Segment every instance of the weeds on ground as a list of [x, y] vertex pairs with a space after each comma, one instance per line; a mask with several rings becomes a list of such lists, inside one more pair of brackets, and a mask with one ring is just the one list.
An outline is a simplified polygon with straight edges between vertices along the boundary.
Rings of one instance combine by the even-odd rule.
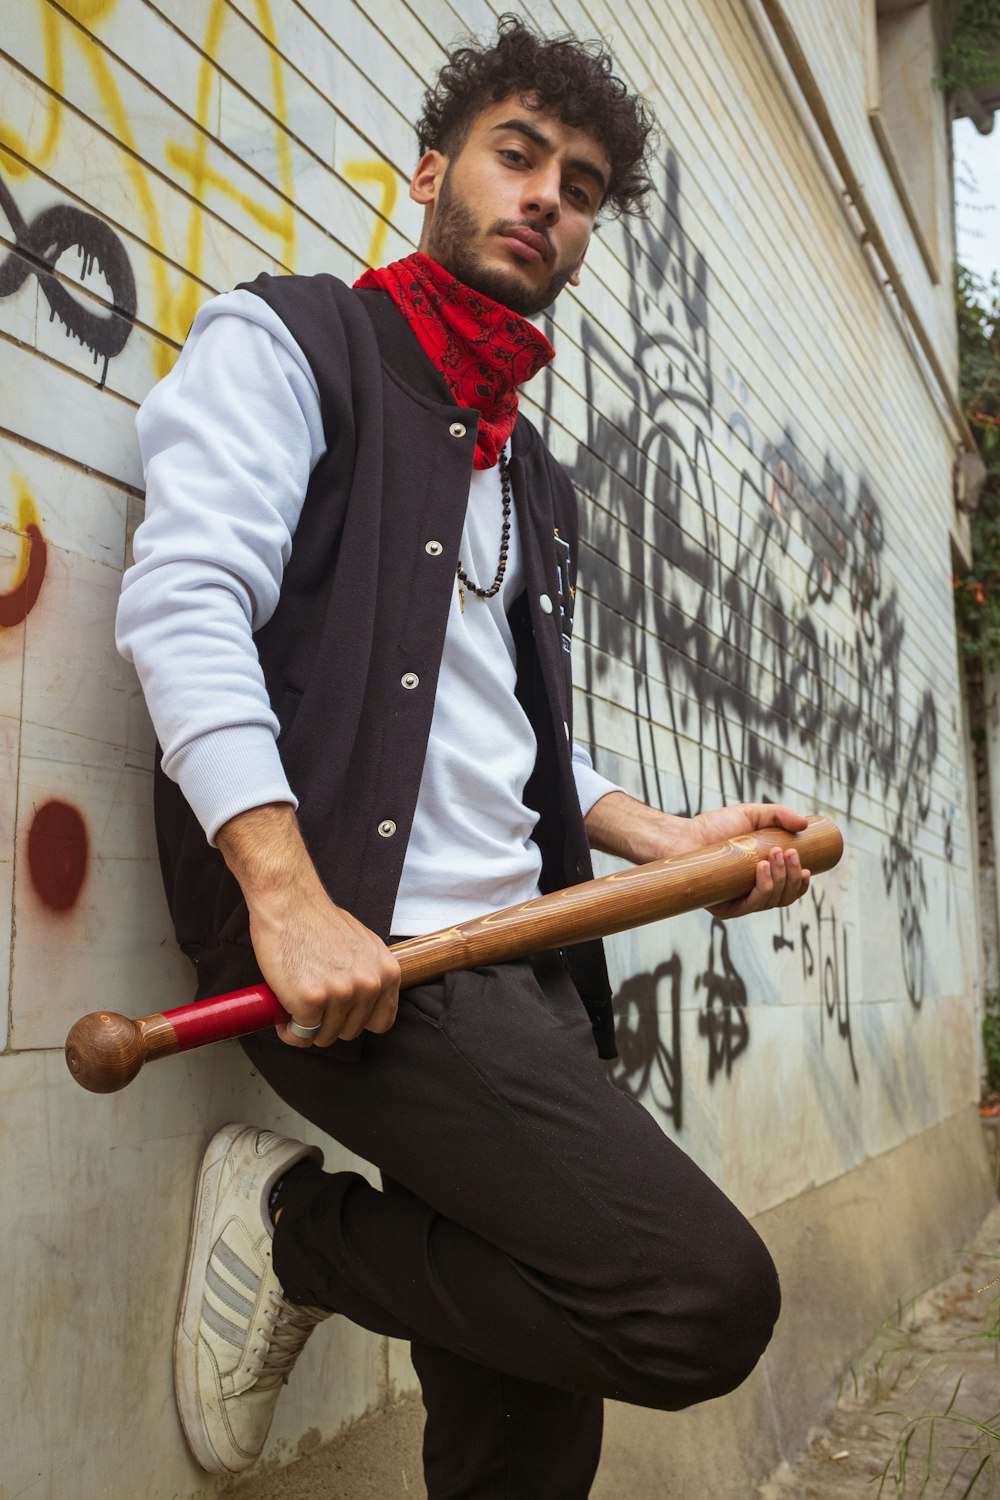
[[915, 1320], [916, 1298], [905, 1303], [898, 1299], [895, 1309], [884, 1318], [876, 1333], [873, 1345], [879, 1350], [870, 1362], [858, 1367], [852, 1363], [841, 1377], [837, 1393], [837, 1404], [841, 1403], [849, 1390], [855, 1402], [874, 1406], [887, 1399], [898, 1390], [903, 1382], [909, 1380], [906, 1390], [919, 1380], [930, 1362], [930, 1356], [922, 1357], [914, 1347], [913, 1338], [919, 1327]]
[[[964, 1376], [958, 1376], [943, 1411], [928, 1403], [916, 1417], [897, 1409], [883, 1409], [877, 1416], [894, 1419], [903, 1425], [896, 1436], [894, 1449], [882, 1472], [877, 1493], [879, 1500], [891, 1495], [903, 1500], [939, 1500], [946, 1496], [964, 1500], [995, 1495], [1000, 1469], [1000, 1411], [985, 1420], [964, 1414], [958, 1402]], [[933, 1480], [935, 1491], [928, 1489]]]
[[[963, 1410], [962, 1391], [964, 1376], [939, 1364], [949, 1354], [958, 1355], [990, 1341], [994, 1360], [1000, 1361], [1000, 1294], [998, 1290], [988, 1305], [987, 1324], [930, 1353], [915, 1344], [920, 1328], [913, 1315], [913, 1303], [904, 1322], [902, 1305], [880, 1330], [879, 1353], [860, 1378], [853, 1369], [848, 1373], [856, 1396], [877, 1408], [873, 1417], [893, 1423], [882, 1435], [893, 1446], [879, 1478], [877, 1500], [985, 1500], [1000, 1494], [1000, 1409], [986, 1417]], [[1000, 1274], [973, 1293], [978, 1296], [1000, 1286]], [[978, 1254], [989, 1263], [1000, 1262], [1000, 1256]], [[895, 1398], [893, 1406], [881, 1405], [890, 1395]], [[918, 1407], [915, 1413], [907, 1396], [915, 1399]], [[926, 1388], [929, 1378], [933, 1383], [929, 1395]]]

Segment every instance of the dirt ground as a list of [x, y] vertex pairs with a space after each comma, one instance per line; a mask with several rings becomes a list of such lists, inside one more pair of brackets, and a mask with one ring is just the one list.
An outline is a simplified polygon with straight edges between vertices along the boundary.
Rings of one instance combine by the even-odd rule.
[[836, 1408], [794, 1468], [783, 1467], [759, 1491], [760, 1500], [956, 1500], [997, 1500], [1000, 1495], [1000, 1206], [991, 1213], [972, 1246], [956, 1254], [955, 1273], [887, 1319], [869, 1350], [845, 1376]]

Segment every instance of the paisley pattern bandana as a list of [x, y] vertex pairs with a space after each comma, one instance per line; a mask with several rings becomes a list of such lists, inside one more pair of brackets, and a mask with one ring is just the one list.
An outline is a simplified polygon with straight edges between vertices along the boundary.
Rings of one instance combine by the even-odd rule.
[[518, 405], [517, 388], [553, 359], [555, 351], [545, 336], [523, 317], [468, 287], [428, 257], [418, 252], [380, 269], [366, 271], [354, 285], [359, 288], [378, 288], [387, 291], [408, 321], [420, 345], [447, 382], [457, 403], [480, 411], [480, 419], [474, 465], [478, 469], [493, 468], [513, 429]]

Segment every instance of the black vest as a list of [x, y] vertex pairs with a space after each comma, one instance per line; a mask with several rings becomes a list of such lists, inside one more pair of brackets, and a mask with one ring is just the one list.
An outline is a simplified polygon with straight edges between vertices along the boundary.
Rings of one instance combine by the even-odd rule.
[[[310, 364], [318, 386], [327, 451], [312, 473], [277, 607], [255, 639], [271, 703], [281, 725], [278, 748], [299, 809], [304, 840], [331, 899], [387, 938], [423, 768], [472, 468], [479, 413], [459, 406], [391, 300], [383, 291], [354, 291], [330, 275], [273, 278], [264, 274], [248, 287], [279, 315]], [[531, 423], [519, 415], [512, 440], [510, 466], [527, 586], [508, 614], [517, 646], [518, 695], [532, 723], [539, 749], [524, 798], [539, 815], [534, 835], [542, 854], [543, 892], [590, 879], [593, 869], [572, 773], [572, 690], [569, 648], [578, 539], [575, 494]], [[210, 846], [184, 798], [157, 763], [155, 778], [156, 825], [162, 870], [179, 943], [198, 968], [198, 998], [259, 981], [242, 894], [218, 851]], [[608, 978], [600, 942], [566, 949], [567, 964], [590, 1014], [601, 1056], [615, 1056]], [[401, 685], [410, 672], [420, 677], [416, 690]]]

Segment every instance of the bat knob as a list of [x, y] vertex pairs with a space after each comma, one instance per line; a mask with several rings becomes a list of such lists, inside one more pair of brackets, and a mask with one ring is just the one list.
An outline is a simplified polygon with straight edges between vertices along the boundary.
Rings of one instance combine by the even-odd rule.
[[121, 1089], [137, 1075], [146, 1059], [142, 1028], [135, 1020], [113, 1012], [96, 1012], [83, 1017], [74, 1024], [66, 1038], [65, 1053], [68, 1068], [78, 1083], [92, 1093], [109, 1093]]

